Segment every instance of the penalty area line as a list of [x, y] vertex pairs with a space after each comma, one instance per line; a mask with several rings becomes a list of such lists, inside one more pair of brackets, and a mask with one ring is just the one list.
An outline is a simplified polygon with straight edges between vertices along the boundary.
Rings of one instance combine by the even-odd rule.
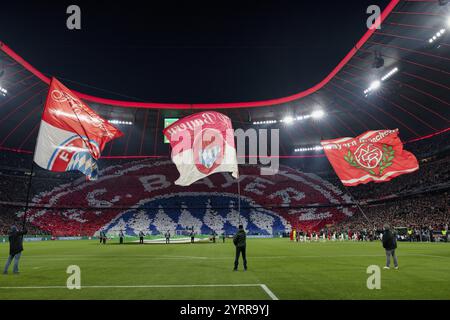
[[[273, 300], [279, 300], [277, 296], [264, 284], [193, 284], [191, 285], [99, 285], [81, 286], [80, 289], [86, 289], [119, 288], [183, 288], [206, 287], [259, 287]], [[0, 287], [0, 289], [43, 289], [68, 289], [68, 286], [21, 286], [13, 287], [10, 286], [6, 287]]]
[[260, 286], [267, 294], [272, 300], [279, 300], [277, 296], [264, 284], [260, 284]]

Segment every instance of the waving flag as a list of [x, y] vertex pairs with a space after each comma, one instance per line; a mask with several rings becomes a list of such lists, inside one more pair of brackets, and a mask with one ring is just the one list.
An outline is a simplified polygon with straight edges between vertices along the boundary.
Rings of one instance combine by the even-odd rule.
[[183, 186], [188, 186], [196, 181], [216, 172], [231, 172], [233, 177], [238, 178], [238, 168], [233, 128], [229, 117], [220, 113], [211, 111], [197, 113], [179, 120], [168, 127], [164, 130], [164, 134], [170, 142], [172, 149], [172, 160], [176, 166], [181, 176], [174, 183]]
[[377, 183], [389, 181], [394, 178], [400, 175], [413, 172], [419, 169], [418, 161], [413, 154], [407, 151], [403, 150], [403, 145], [398, 136], [398, 129], [394, 130], [385, 130], [369, 131], [355, 138], [341, 138], [332, 140], [320, 141], [323, 147], [326, 155], [340, 179], [345, 186], [355, 186], [359, 184], [365, 184], [372, 181]]
[[95, 180], [98, 175], [97, 161], [106, 143], [124, 134], [98, 115], [55, 78], [51, 82], [42, 118], [34, 158], [34, 162], [43, 168], [52, 171], [60, 172], [76, 170], [82, 172], [91, 180]]

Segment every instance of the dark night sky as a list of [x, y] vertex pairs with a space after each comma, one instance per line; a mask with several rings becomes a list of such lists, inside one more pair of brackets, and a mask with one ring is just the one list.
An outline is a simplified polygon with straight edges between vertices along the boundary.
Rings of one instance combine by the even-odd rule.
[[[2, 2], [0, 14], [0, 39], [42, 72], [122, 94], [122, 96], [62, 80], [71, 87], [90, 94], [125, 100], [140, 100], [156, 102], [177, 102], [196, 103], [258, 100], [286, 96], [308, 88], [324, 78], [360, 38], [366, 30], [366, 7], [371, 4], [377, 4], [384, 8], [389, 0], [303, 1], [188, 1], [147, 1], [122, 1], [118, 2], [106, 1], [75, 2], [23, 1]], [[78, 4], [82, 11], [82, 31], [71, 31], [66, 28], [66, 7], [71, 4]]]

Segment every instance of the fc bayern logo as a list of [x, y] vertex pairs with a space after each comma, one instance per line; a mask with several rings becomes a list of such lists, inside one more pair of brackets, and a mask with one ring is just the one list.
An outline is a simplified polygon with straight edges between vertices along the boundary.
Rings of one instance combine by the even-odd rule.
[[91, 151], [94, 155], [98, 155], [100, 152], [98, 146], [93, 140], [88, 143], [89, 147], [89, 150], [86, 146], [86, 142], [79, 136], [75, 135], [65, 141], [58, 146], [55, 150], [49, 161], [47, 168], [48, 170], [61, 172], [62, 171], [67, 171], [75, 155], [80, 152], [84, 152]]
[[201, 173], [206, 174], [213, 172], [216, 168], [220, 166], [222, 162], [224, 157], [225, 147], [225, 141], [223, 136], [221, 132], [215, 129], [209, 128], [204, 129], [195, 137], [193, 147], [194, 157], [194, 161], [197, 168]]

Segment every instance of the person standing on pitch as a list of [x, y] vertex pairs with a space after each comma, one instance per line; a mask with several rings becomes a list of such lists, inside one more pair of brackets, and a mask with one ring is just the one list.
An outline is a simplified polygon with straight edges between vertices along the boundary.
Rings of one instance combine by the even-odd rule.
[[222, 239], [223, 243], [225, 243], [225, 239], [226, 237], [225, 233], [222, 233]]
[[120, 244], [123, 244], [124, 236], [122, 229], [119, 234], [119, 240]]
[[243, 228], [243, 225], [239, 225], [238, 231], [234, 236], [233, 238], [233, 242], [236, 248], [236, 253], [235, 258], [234, 267], [233, 271], [237, 271], [238, 265], [239, 256], [242, 254], [243, 263], [244, 267], [244, 271], [247, 271], [246, 249], [246, 234]]
[[168, 230], [165, 234], [165, 243], [168, 244], [170, 243], [170, 233]]
[[8, 259], [5, 266], [3, 274], [7, 274], [10, 264], [14, 258], [13, 273], [15, 274], [19, 274], [19, 260], [21, 256], [21, 252], [23, 251], [23, 237], [27, 232], [25, 226], [22, 231], [18, 231], [17, 227], [13, 225], [10, 230], [9, 237], [10, 250]]
[[383, 247], [384, 247], [386, 254], [386, 265], [383, 269], [390, 269], [390, 260], [391, 256], [393, 257], [394, 261], [394, 265], [395, 269], [398, 269], [398, 262], [397, 258], [395, 254], [395, 250], [397, 247], [396, 235], [391, 231], [389, 225], [385, 224], [384, 226], [384, 230], [382, 238]]
[[144, 244], [144, 235], [143, 231], [140, 231], [139, 234], [139, 242], [140, 244]]
[[190, 233], [191, 243], [194, 243], [195, 235], [194, 231], [192, 229]]

